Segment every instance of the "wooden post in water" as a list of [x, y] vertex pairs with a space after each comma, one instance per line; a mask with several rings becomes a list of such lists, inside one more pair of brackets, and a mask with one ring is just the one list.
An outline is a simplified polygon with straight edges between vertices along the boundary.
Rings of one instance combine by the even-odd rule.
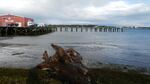
[[104, 32], [107, 32], [107, 28], [104, 28]]
[[108, 28], [108, 32], [111, 32], [111, 28]]
[[101, 28], [101, 32], [104, 32], [104, 28]]
[[65, 32], [68, 32], [67, 29], [68, 28], [65, 28]]
[[97, 32], [97, 28], [95, 28], [95, 32]]
[[56, 27], [55, 31], [57, 32], [58, 30]]
[[109, 28], [109, 32], [111, 32], [112, 28]]
[[117, 28], [117, 32], [119, 32], [119, 28]]
[[28, 35], [27, 29], [25, 29], [25, 35]]
[[71, 32], [73, 32], [73, 28], [71, 26]]
[[55, 27], [51, 29], [53, 30], [51, 31], [56, 32], [56, 28], [58, 27]]
[[109, 32], [109, 26], [106, 30], [106, 32]]
[[56, 32], [57, 27], [55, 27], [54, 29], [53, 27], [53, 32]]
[[108, 32], [108, 28], [105, 28], [105, 32]]
[[102, 32], [102, 28], [99, 28], [99, 32]]
[[83, 28], [81, 26], [81, 32], [83, 32]]
[[106, 28], [102, 28], [105, 30], [102, 31], [106, 32]]
[[117, 32], [117, 28], [115, 28], [115, 32]]
[[92, 32], [93, 28], [90, 28], [90, 32]]
[[5, 30], [5, 36], [9, 35], [8, 34], [8, 26]]
[[14, 29], [14, 33], [16, 36], [17, 32], [17, 29], [15, 27]]
[[125, 29], [121, 28], [121, 32], [124, 32], [124, 30]]
[[107, 32], [104, 30], [107, 28], [103, 28], [103, 32]]
[[112, 32], [114, 32], [115, 28], [112, 28]]
[[0, 36], [2, 36], [2, 29], [0, 27]]
[[78, 32], [78, 28], [76, 26], [76, 32]]
[[55, 31], [57, 32], [58, 30], [58, 26]]
[[60, 27], [60, 32], [62, 32], [62, 27]]
[[54, 32], [54, 28], [51, 28], [51, 31]]
[[86, 27], [84, 27], [85, 32], [88, 32], [88, 28]]
[[67, 26], [66, 30], [68, 33], [68, 29], [69, 29]]

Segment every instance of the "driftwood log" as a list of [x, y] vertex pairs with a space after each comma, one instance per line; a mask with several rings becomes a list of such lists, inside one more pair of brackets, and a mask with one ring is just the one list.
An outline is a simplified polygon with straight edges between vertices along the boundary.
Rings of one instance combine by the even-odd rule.
[[46, 50], [43, 54], [43, 58], [44, 62], [40, 63], [42, 64], [37, 65], [37, 68], [44, 70], [46, 70], [50, 73], [51, 77], [59, 80], [63, 82], [61, 83], [74, 84], [90, 84], [90, 77], [88, 75], [88, 69], [84, 66], [82, 62], [82, 58], [78, 52], [71, 48], [69, 49], [65, 49], [57, 45], [51, 44], [52, 48], [56, 51], [54, 55], [53, 56], [49, 56]]

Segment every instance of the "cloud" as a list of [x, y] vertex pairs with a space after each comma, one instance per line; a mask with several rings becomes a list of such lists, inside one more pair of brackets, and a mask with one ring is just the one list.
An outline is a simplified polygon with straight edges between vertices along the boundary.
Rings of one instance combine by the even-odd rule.
[[129, 25], [148, 26], [149, 19], [147, 18], [150, 18], [150, 8], [149, 3], [146, 2], [148, 0], [145, 0], [145, 2], [135, 0], [132, 1], [128, 0], [82, 0], [0, 0], [1, 1], [0, 6], [0, 14], [7, 14], [9, 13], [34, 18], [37, 23], [42, 23], [69, 24], [78, 24], [76, 23], [83, 24], [104, 24], [125, 25]]

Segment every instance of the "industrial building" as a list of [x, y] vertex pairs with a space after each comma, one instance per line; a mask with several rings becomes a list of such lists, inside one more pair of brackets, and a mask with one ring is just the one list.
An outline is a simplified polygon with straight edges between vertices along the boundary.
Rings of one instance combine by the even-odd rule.
[[33, 25], [34, 21], [32, 18], [30, 18], [19, 16], [13, 15], [7, 14], [9, 15], [4, 15], [0, 16], [0, 27], [27, 27]]

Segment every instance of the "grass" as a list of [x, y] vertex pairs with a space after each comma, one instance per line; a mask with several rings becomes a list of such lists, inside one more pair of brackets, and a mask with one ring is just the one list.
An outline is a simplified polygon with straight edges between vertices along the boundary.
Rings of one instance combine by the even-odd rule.
[[[118, 70], [113, 70], [105, 68], [101, 69], [91, 69], [89, 70], [92, 81], [92, 84], [150, 84], [150, 76], [141, 74], [138, 73], [140, 72], [132, 71], [126, 72], [122, 72]], [[16, 69], [4, 68], [0, 68], [0, 84], [61, 84], [61, 82], [59, 81], [48, 77], [48, 73], [47, 72], [34, 69], [29, 70], [25, 69]]]
[[91, 77], [94, 82], [93, 84], [150, 84], [150, 76], [141, 74], [139, 72], [135, 71], [132, 71], [134, 70], [127, 72], [123, 72], [116, 70], [112, 70], [105, 68], [101, 69], [94, 69], [90, 70]]

